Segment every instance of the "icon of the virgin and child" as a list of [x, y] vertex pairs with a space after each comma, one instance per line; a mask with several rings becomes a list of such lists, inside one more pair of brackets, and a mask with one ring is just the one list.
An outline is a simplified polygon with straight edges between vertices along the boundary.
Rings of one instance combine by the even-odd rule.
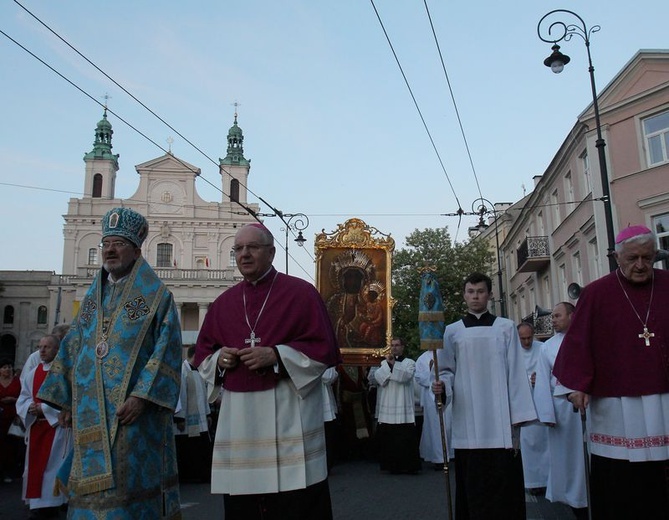
[[376, 279], [376, 267], [367, 254], [360, 250], [352, 249], [339, 254], [330, 265], [330, 281], [336, 292], [327, 300], [327, 308], [334, 327], [338, 343], [341, 348], [379, 348], [385, 346], [385, 307], [386, 291], [384, 283]]

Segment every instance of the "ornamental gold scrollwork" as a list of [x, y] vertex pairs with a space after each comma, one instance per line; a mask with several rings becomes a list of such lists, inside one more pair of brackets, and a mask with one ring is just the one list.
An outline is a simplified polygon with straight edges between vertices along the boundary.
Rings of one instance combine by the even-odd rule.
[[321, 232], [315, 239], [316, 273], [317, 287], [326, 304], [345, 363], [360, 365], [375, 365], [388, 350], [392, 336], [391, 312], [394, 301], [391, 295], [391, 264], [395, 241], [389, 234], [385, 234], [356, 217], [338, 225], [336, 232], [329, 233]]

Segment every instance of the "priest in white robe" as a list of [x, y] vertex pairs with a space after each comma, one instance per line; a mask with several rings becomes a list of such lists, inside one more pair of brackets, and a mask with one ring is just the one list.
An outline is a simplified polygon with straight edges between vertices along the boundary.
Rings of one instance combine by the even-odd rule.
[[31, 518], [57, 518], [59, 507], [67, 502], [67, 495], [62, 492], [55, 493], [57, 472], [72, 449], [72, 437], [70, 428], [64, 428], [59, 425], [60, 411], [39, 400], [36, 395], [44, 380], [58, 351], [60, 338], [49, 334], [39, 340], [40, 363], [29, 371], [23, 379], [21, 393], [16, 405], [17, 413], [25, 423], [27, 445], [23, 484], [23, 498], [29, 505], [31, 512]]
[[552, 373], [553, 367], [565, 334], [569, 328], [574, 307], [570, 302], [561, 302], [555, 306], [552, 312], [552, 322], [555, 335], [544, 343], [538, 367], [534, 395], [539, 420], [548, 426], [549, 470], [546, 497], [550, 502], [561, 502], [569, 505], [578, 519], [588, 519], [587, 505], [586, 474], [584, 459], [582, 426], [580, 414], [574, 412], [574, 407], [563, 397], [557, 397], [553, 395], [557, 385], [557, 379]]
[[179, 482], [190, 481], [209, 482], [211, 469], [211, 443], [209, 431], [210, 427], [211, 415], [206, 385], [201, 375], [193, 365], [195, 350], [195, 346], [190, 346], [187, 351], [187, 359], [183, 361], [181, 368], [181, 383], [178, 407], [174, 415], [174, 428], [179, 478]]
[[[439, 366], [445, 368], [448, 378], [433, 385], [435, 392], [441, 392], [453, 400], [452, 442], [455, 450], [456, 497], [455, 501], [456, 519], [485, 518], [525, 519], [526, 513], [522, 461], [519, 446], [519, 427], [537, 419], [530, 386], [527, 376], [516, 326], [511, 320], [494, 316], [486, 310], [491, 297], [492, 281], [486, 274], [472, 272], [463, 283], [464, 297], [468, 312], [464, 318], [447, 326], [444, 335], [444, 348], [437, 351]], [[446, 385], [452, 386], [452, 393], [446, 390]]]
[[376, 433], [379, 458], [381, 470], [393, 473], [416, 473], [422, 468], [418, 448], [418, 439], [415, 421], [415, 398], [414, 385], [415, 361], [404, 356], [404, 346], [401, 338], [392, 338], [391, 343], [391, 351], [375, 372], [374, 377], [378, 385], [378, 423]]
[[[525, 487], [533, 494], [543, 494], [547, 485], [549, 465], [548, 452], [548, 432], [546, 426], [538, 423], [528, 425], [522, 428], [520, 434], [520, 443], [522, 452]], [[535, 339], [534, 327], [531, 323], [522, 322], [517, 327], [523, 352], [523, 357], [529, 380], [534, 394], [537, 369], [543, 343]]]
[[323, 374], [321, 378], [323, 399], [323, 416], [326, 441], [327, 461], [328, 472], [332, 468], [336, 461], [339, 444], [338, 439], [338, 431], [337, 424], [338, 408], [333, 387], [338, 378], [337, 367], [329, 367]]
[[[420, 388], [424, 419], [419, 446], [420, 455], [422, 459], [433, 464], [434, 469], [443, 469], [444, 459], [440, 420], [436, 404], [435, 395], [432, 390], [432, 383], [436, 380], [433, 368], [433, 351], [427, 351], [422, 353], [416, 361], [415, 383]], [[442, 414], [444, 422], [449, 460], [453, 458], [453, 450], [451, 439], [452, 407], [451, 403], [442, 406]], [[440, 379], [445, 376], [445, 371], [440, 370]]]

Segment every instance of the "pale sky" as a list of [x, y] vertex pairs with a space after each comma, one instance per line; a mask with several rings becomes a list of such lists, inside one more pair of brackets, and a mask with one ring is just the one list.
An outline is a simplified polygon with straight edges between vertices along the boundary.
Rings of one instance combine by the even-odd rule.
[[[330, 232], [353, 216], [395, 238], [398, 249], [412, 230], [446, 226], [462, 242], [477, 217], [450, 218], [440, 214], [468, 210], [480, 195], [493, 202], [515, 202], [532, 189], [534, 175], [541, 175], [591, 98], [585, 45], [576, 37], [560, 45], [573, 61], [557, 76], [542, 64], [551, 47], [537, 38], [537, 22], [552, 9], [575, 10], [589, 25], [601, 25], [591, 44], [598, 90], [602, 90], [639, 49], [669, 48], [666, 25], [669, 15], [667, 0], [517, 1], [427, 1], [480, 186], [479, 193], [460, 130], [423, 0], [247, 0], [239, 2], [20, 0], [25, 7], [217, 162], [226, 152], [226, 136], [238, 101], [239, 126], [243, 129], [245, 157], [252, 160], [248, 188], [284, 213], [306, 213], [310, 220], [303, 252], [291, 241], [290, 273], [313, 280], [313, 238], [322, 230]], [[95, 126], [102, 115], [102, 108], [0, 33], [0, 91], [3, 100], [0, 121], [0, 217], [4, 223], [0, 269], [62, 271], [63, 219], [70, 197], [82, 197], [84, 178], [83, 155], [92, 149]], [[202, 178], [221, 187], [217, 167], [76, 54], [12, 0], [0, 3], [0, 29], [102, 103], [107, 92], [109, 108], [166, 149], [171, 136], [174, 155], [202, 169]], [[139, 184], [134, 167], [165, 153], [111, 114], [114, 153], [120, 154], [116, 197], [130, 198]], [[373, 8], [378, 11], [445, 167], [443, 171]], [[199, 178], [195, 185], [204, 200], [221, 201], [221, 193]], [[282, 246], [285, 238], [278, 217], [264, 220]], [[284, 270], [284, 252], [278, 247], [276, 267]], [[262, 202], [260, 212], [272, 211]], [[248, 202], [261, 202], [251, 194]]]

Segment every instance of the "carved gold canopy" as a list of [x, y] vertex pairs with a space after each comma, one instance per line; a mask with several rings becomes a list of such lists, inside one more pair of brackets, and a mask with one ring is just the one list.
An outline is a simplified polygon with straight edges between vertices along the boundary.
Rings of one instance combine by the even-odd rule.
[[316, 285], [325, 302], [346, 364], [373, 365], [386, 353], [392, 338], [391, 312], [394, 301], [391, 295], [391, 264], [395, 241], [389, 234], [385, 234], [356, 217], [338, 225], [336, 232], [328, 233], [324, 230], [315, 238], [316, 272]]
[[388, 234], [384, 234], [377, 229], [368, 225], [360, 219], [353, 218], [348, 220], [343, 224], [338, 224], [337, 230], [331, 233], [326, 233], [324, 230], [316, 236], [315, 243], [315, 247], [317, 259], [323, 250], [335, 247], [350, 248], [368, 248], [383, 249], [390, 253], [394, 250], [395, 242], [393, 238]]

